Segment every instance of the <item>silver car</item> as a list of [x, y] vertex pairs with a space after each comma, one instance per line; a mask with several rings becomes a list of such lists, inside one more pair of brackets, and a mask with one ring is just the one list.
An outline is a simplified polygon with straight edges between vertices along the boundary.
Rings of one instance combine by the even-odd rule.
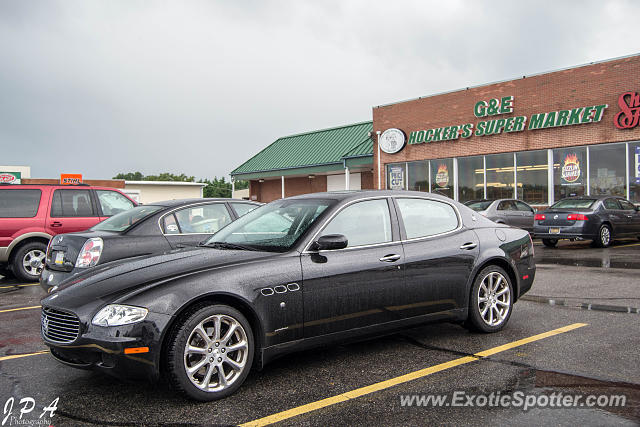
[[495, 200], [473, 200], [465, 203], [465, 205], [491, 220], [497, 223], [505, 224], [532, 232], [534, 221], [534, 209], [526, 203], [515, 199], [499, 199]]

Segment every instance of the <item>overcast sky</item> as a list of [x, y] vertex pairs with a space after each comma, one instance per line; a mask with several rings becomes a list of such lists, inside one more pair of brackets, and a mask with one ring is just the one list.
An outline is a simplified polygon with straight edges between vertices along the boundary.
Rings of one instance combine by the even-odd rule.
[[60, 1], [0, 0], [0, 165], [31, 165], [33, 177], [55, 178], [62, 172], [83, 174], [87, 178], [110, 178], [119, 172], [140, 171], [145, 174], [172, 172], [210, 178], [227, 174], [280, 136], [369, 120], [374, 106], [441, 92], [640, 52], [637, 18], [640, 14], [640, 1], [385, 1], [198, 1], [192, 0], [160, 1], [104, 0]]

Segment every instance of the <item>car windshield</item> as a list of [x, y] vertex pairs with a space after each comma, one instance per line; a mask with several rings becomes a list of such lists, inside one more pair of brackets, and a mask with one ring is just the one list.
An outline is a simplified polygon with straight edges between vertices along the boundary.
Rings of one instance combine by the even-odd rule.
[[277, 252], [285, 252], [293, 247], [296, 242], [309, 228], [320, 215], [330, 206], [337, 202], [333, 200], [313, 199], [301, 199], [299, 200], [282, 200], [270, 203], [248, 213], [224, 228], [210, 238], [204, 245], [219, 248], [244, 249]]
[[589, 209], [594, 204], [595, 200], [593, 199], [565, 199], [558, 202], [551, 206], [551, 208], [572, 209]]
[[140, 220], [161, 209], [160, 206], [145, 205], [143, 206], [139, 206], [117, 214], [99, 223], [90, 229], [93, 231], [110, 231], [119, 232], [124, 231]]
[[492, 201], [479, 201], [475, 202], [468, 203], [467, 206], [475, 211], [483, 211], [485, 210], [491, 205]]

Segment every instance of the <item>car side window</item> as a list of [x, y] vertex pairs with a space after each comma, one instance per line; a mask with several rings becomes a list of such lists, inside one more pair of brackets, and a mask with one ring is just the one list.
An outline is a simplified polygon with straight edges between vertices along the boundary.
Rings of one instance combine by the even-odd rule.
[[386, 199], [378, 199], [365, 201], [355, 203], [345, 208], [336, 215], [325, 228], [320, 235], [337, 234], [341, 234], [347, 237], [349, 247], [392, 242], [391, 221], [388, 204]]
[[396, 199], [404, 225], [405, 231], [408, 239], [431, 236], [454, 230], [458, 228], [459, 222], [458, 217], [453, 207], [446, 203], [432, 200], [407, 198]]
[[175, 212], [178, 224], [182, 233], [185, 234], [197, 233], [202, 234], [211, 234], [216, 232], [231, 222], [231, 217], [224, 203], [218, 203], [214, 204], [200, 205], [182, 209]]
[[498, 204], [497, 210], [508, 211], [513, 211], [517, 210], [516, 206], [514, 205], [513, 201], [507, 200], [503, 201]]
[[533, 213], [533, 209], [531, 207], [524, 203], [519, 201], [515, 201], [515, 205], [516, 205], [518, 211], [529, 212]]
[[170, 214], [166, 216], [165, 216], [163, 220], [163, 225], [164, 233], [167, 234], [180, 234], [180, 230], [175, 216], [174, 214]]
[[610, 199], [605, 199], [604, 204], [605, 208], [607, 209], [618, 210], [620, 209], [620, 205], [618, 203], [615, 199], [609, 198]]
[[133, 203], [126, 197], [116, 191], [106, 190], [96, 190], [97, 195], [101, 206], [103, 216], [112, 216], [118, 213], [125, 211], [134, 207]]
[[246, 203], [230, 203], [231, 207], [232, 206], [236, 213], [238, 217], [244, 216], [244, 215], [260, 206], [258, 205]]
[[636, 209], [635, 205], [626, 200], [619, 199], [618, 201], [623, 209], [626, 210], [636, 210]]
[[32, 218], [36, 216], [40, 202], [41, 196], [41, 190], [36, 189], [16, 190], [2, 189], [4, 190], [0, 190], [0, 218]]
[[51, 217], [92, 217], [97, 216], [92, 204], [89, 190], [63, 189], [59, 189], [54, 192], [52, 203], [51, 212]]

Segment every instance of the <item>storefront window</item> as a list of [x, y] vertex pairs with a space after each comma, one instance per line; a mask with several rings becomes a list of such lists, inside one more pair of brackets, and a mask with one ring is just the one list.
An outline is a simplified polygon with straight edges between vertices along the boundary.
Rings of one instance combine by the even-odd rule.
[[513, 153], [506, 153], [486, 156], [487, 194], [487, 199], [514, 198], [514, 158]]
[[554, 199], [556, 202], [566, 197], [585, 195], [586, 173], [586, 150], [583, 146], [565, 149], [553, 149], [554, 173]]
[[431, 160], [431, 192], [443, 195], [453, 199], [453, 190], [454, 186], [453, 173], [453, 159], [440, 159], [438, 160]]
[[429, 166], [427, 161], [420, 161], [418, 162], [412, 162], [408, 163], [408, 190], [415, 191], [420, 191], [429, 192]]
[[540, 150], [541, 151], [521, 152], [516, 154], [517, 170], [517, 198], [533, 205], [548, 205], [548, 159], [546, 150]]
[[630, 200], [637, 203], [640, 202], [640, 142], [629, 143], [629, 172]]
[[484, 199], [484, 164], [482, 156], [476, 156], [474, 157], [468, 157], [458, 158], [458, 195], [460, 203], [472, 200]]
[[396, 190], [405, 190], [406, 174], [406, 163], [398, 163], [396, 164], [391, 164], [387, 165], [387, 189]]
[[605, 145], [595, 145], [589, 147], [589, 175], [590, 195], [594, 196], [599, 195], [609, 195], [626, 196], [626, 187], [625, 144], [607, 144]]

